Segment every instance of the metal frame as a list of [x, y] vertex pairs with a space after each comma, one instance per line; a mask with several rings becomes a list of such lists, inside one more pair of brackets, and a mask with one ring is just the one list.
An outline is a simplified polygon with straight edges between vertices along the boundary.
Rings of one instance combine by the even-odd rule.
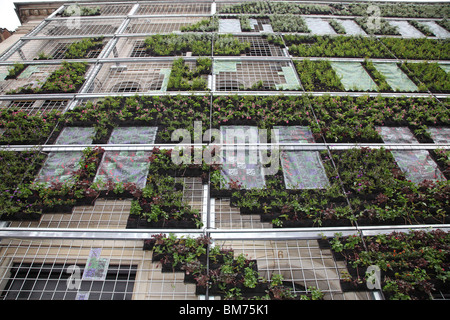
[[[9, 227], [0, 227], [0, 251], [3, 245], [8, 247], [8, 241], [18, 241], [17, 252], [21, 247], [34, 246], [45, 248], [53, 244], [62, 252], [62, 243], [73, 241], [86, 241], [88, 247], [102, 246], [101, 241], [104, 243], [125, 241], [127, 245], [120, 243], [116, 245], [123, 250], [129, 246], [140, 250], [142, 241], [160, 233], [172, 233], [178, 236], [192, 236], [209, 235], [216, 244], [226, 245], [240, 243], [241, 251], [257, 252], [259, 247], [255, 242], [294, 243], [294, 247], [301, 247], [300, 241], [304, 241], [305, 248], [313, 255], [316, 249], [312, 242], [323, 237], [332, 237], [338, 232], [347, 235], [357, 234], [361, 236], [365, 236], [395, 231], [426, 230], [439, 229], [450, 231], [450, 225], [436, 225], [380, 226], [370, 227], [360, 226], [324, 228], [320, 227], [297, 229], [276, 229], [266, 228], [258, 221], [252, 219], [237, 221], [241, 225], [221, 223], [221, 215], [232, 215], [237, 212], [226, 212], [227, 200], [210, 198], [209, 187], [190, 180], [191, 190], [187, 190], [185, 194], [187, 201], [200, 207], [204, 224], [203, 229], [187, 230], [163, 229], [141, 230], [129, 230], [121, 228], [129, 201], [115, 200], [113, 204], [98, 203], [100, 215], [118, 213], [113, 223], [101, 224], [87, 217], [96, 213], [97, 208], [77, 208], [81, 218], [56, 217], [38, 224], [28, 223], [14, 223]], [[184, 1], [183, 6], [201, 7], [202, 13], [188, 13], [162, 14], [155, 12], [140, 14], [141, 5], [152, 5], [164, 7], [171, 3], [164, 1], [141, 1], [136, 3], [122, 2], [101, 3], [101, 5], [126, 5], [131, 7], [127, 13], [92, 17], [80, 17], [81, 23], [88, 21], [102, 22], [115, 21], [117, 28], [106, 35], [107, 43], [98, 57], [91, 59], [78, 59], [72, 61], [85, 61], [92, 65], [86, 77], [86, 82], [78, 93], [70, 94], [18, 95], [0, 95], [0, 102], [28, 100], [42, 101], [47, 100], [68, 100], [64, 110], [69, 110], [85, 99], [94, 99], [109, 96], [117, 96], [117, 92], [91, 92], [90, 88], [98, 80], [103, 68], [116, 63], [141, 65], [146, 63], [155, 64], [170, 64], [175, 57], [126, 57], [113, 55], [121, 39], [137, 39], [150, 34], [145, 32], [128, 32], [133, 23], [145, 20], [150, 23], [155, 20], [166, 18], [170, 20], [176, 18], [197, 20], [217, 14], [215, 7], [223, 1]], [[435, 99], [448, 98], [449, 94], [418, 93], [336, 92], [307, 92], [303, 89], [282, 91], [218, 91], [214, 84], [209, 92], [163, 92], [143, 90], [139, 92], [126, 92], [119, 94], [124, 97], [138, 95], [188, 95], [192, 94], [210, 96], [210, 106], [214, 96], [235, 94], [244, 95], [286, 95], [301, 96], [305, 95], [318, 96], [330, 94], [337, 96], [359, 96], [363, 95], [389, 97], [431, 97]], [[23, 37], [0, 57], [0, 66], [8, 67], [12, 65], [11, 57], [30, 42], [44, 40], [62, 41], [70, 39], [74, 40], [89, 37], [102, 36], [102, 34], [70, 34], [47, 36], [40, 35], [47, 27], [69, 20], [58, 16], [68, 4], [64, 4], [28, 34]], [[365, 147], [378, 148], [383, 147], [389, 150], [431, 150], [437, 148], [450, 149], [450, 144], [339, 144], [327, 143], [303, 144], [281, 143], [280, 147], [286, 150], [342, 150]], [[365, 59], [299, 57], [283, 56], [221, 57], [213, 56], [213, 49], [211, 59], [218, 61], [236, 60], [245, 63], [286, 63], [293, 67], [293, 61], [302, 59], [362, 62]], [[172, 148], [181, 144], [167, 144], [121, 145], [100, 145], [108, 151], [120, 151], [134, 150], [151, 151], [154, 146]], [[136, 284], [147, 288], [136, 293], [136, 297], [147, 298], [145, 290], [153, 285], [163, 287], [165, 283], [175, 287], [180, 282], [176, 275], [172, 278], [168, 276], [152, 283], [146, 280]], [[41, 145], [38, 150], [45, 152], [80, 151], [89, 145]], [[158, 298], [192, 297], [192, 292], [173, 292], [165, 287]], [[48, 60], [44, 61], [24, 60], [24, 63], [32, 65], [57, 65], [62, 60]], [[25, 145], [16, 146], [10, 145], [3, 149], [15, 151], [24, 151], [34, 147]], [[238, 37], [261, 37], [259, 33], [252, 32], [234, 33]], [[138, 263], [143, 264], [149, 256], [140, 252], [135, 254]], [[314, 275], [311, 279], [305, 276], [300, 280], [292, 276], [293, 281], [310, 281], [318, 283], [319, 277]], [[316, 17], [347, 19], [355, 17], [325, 15], [310, 15]], [[279, 267], [268, 267], [263, 270], [268, 274], [277, 270], [293, 271]], [[392, 54], [393, 59], [371, 59], [375, 61], [403, 62]], [[146, 266], [141, 273], [153, 273], [155, 268]], [[329, 287], [326, 292], [333, 297], [339, 292]], [[270, 144], [254, 146], [261, 149], [270, 148]], [[321, 251], [317, 259], [322, 259], [328, 254]], [[194, 61], [197, 57], [183, 57], [187, 61]], [[86, 259], [84, 250], [77, 259]], [[0, 257], [0, 283], [3, 263]], [[411, 18], [391, 18], [397, 20], [411, 20]], [[193, 146], [206, 146], [209, 144], [201, 143]], [[104, 209], [109, 205], [118, 209]], [[46, 260], [39, 256], [31, 259]], [[331, 270], [339, 270], [336, 264]], [[171, 32], [170, 27], [162, 32]], [[127, 253], [123, 259], [129, 261]], [[328, 281], [337, 279], [324, 277]], [[449, 64], [448, 60], [439, 62]], [[91, 3], [85, 3], [90, 6], [96, 6]], [[226, 1], [232, 3], [239, 1]], [[213, 76], [212, 83], [216, 81]]]

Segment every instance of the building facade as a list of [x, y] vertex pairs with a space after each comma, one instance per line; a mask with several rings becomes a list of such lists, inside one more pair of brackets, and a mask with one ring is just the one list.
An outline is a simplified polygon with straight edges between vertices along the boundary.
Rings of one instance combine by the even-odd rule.
[[[355, 255], [340, 256], [339, 243], [349, 250], [367, 250], [384, 240], [390, 252], [401, 251], [398, 246], [389, 247], [393, 231], [413, 237], [425, 232], [442, 239], [442, 272], [429, 271], [428, 279], [440, 279], [449, 273], [449, 169], [449, 45], [448, 4], [362, 3], [312, 3], [305, 1], [154, 1], [78, 3], [46, 2], [15, 4], [23, 26], [1, 46], [0, 75], [2, 203], [0, 238], [0, 299], [196, 300], [250, 297], [349, 300], [391, 299], [407, 293], [393, 289], [390, 273], [398, 272], [384, 260], [360, 261], [362, 270], [350, 267]], [[426, 292], [412, 285], [408, 298], [448, 298], [445, 285]], [[375, 271], [372, 283], [364, 273], [368, 267]]]

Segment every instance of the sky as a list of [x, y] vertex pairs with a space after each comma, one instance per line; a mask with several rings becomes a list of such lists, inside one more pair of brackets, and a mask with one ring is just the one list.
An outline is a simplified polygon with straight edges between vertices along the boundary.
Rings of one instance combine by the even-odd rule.
[[[19, 20], [15, 12], [14, 8], [14, 2], [38, 2], [43, 0], [0, 0], [0, 28], [6, 28], [11, 31], [14, 31], [20, 24]], [[412, 2], [430, 2], [432, 1], [420, 0], [406, 0]], [[84, 0], [84, 2], [89, 2], [89, 0]], [[396, 0], [400, 2], [405, 0]], [[376, 0], [381, 2], [384, 0]], [[446, 0], [442, 0], [442, 2], [446, 2]], [[55, 0], [58, 1], [65, 1], [63, 0]], [[359, 3], [365, 0], [360, 0]], [[433, 1], [436, 2], [436, 0]]]

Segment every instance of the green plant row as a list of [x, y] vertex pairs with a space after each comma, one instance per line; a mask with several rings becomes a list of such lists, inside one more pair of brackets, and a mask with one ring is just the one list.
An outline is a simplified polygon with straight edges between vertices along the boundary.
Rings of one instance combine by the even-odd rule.
[[[209, 34], [182, 34], [180, 35], [172, 34], [166, 35], [153, 35], [146, 38], [145, 43], [148, 54], [156, 56], [168, 56], [184, 54], [191, 51], [193, 56], [210, 56], [212, 52], [211, 52], [213, 36]], [[231, 55], [236, 56], [241, 54], [251, 47], [249, 42], [242, 42], [231, 35], [219, 35], [214, 38], [214, 55]]]
[[[440, 102], [430, 98], [416, 98], [352, 97], [336, 97], [324, 96], [320, 97], [294, 96], [277, 97], [235, 96], [217, 96], [212, 103], [211, 125], [214, 129], [224, 125], [255, 125], [262, 129], [271, 129], [277, 125], [301, 125], [310, 127], [317, 142], [321, 142], [323, 138], [332, 143], [353, 143], [357, 142], [378, 143], [382, 142], [375, 126], [408, 126], [420, 142], [430, 142], [430, 136], [427, 130], [429, 126], [449, 126], [448, 100]], [[210, 125], [209, 96], [162, 96], [142, 97], [136, 96], [127, 98], [119, 97], [109, 97], [94, 103], [90, 101], [71, 110], [62, 115], [57, 112], [29, 116], [24, 112], [13, 109], [3, 110], [0, 114], [0, 128], [5, 129], [1, 137], [2, 144], [33, 144], [45, 142], [59, 121], [64, 126], [90, 126], [95, 128], [94, 143], [107, 143], [113, 127], [132, 125], [158, 126], [157, 143], [167, 143], [172, 141], [172, 133], [177, 129], [187, 129], [191, 134], [191, 141], [194, 141], [194, 121], [202, 122], [202, 136]], [[59, 132], [61, 128], [57, 127], [55, 131]]]
[[[202, 135], [209, 126], [209, 97], [203, 96], [136, 96], [127, 98], [119, 97], [108, 97], [96, 103], [89, 101], [85, 104], [81, 105], [66, 113], [62, 121], [65, 125], [72, 126], [93, 126], [95, 129], [94, 143], [107, 143], [112, 128], [119, 126], [141, 125], [150, 126], [158, 126], [157, 143], [169, 143], [172, 139], [172, 133], [177, 129], [185, 129], [193, 134], [194, 130], [194, 121], [202, 122]], [[192, 141], [195, 139], [192, 134]]]
[[409, 126], [419, 141], [424, 142], [430, 142], [430, 136], [426, 129], [430, 126], [449, 126], [449, 120], [448, 101], [439, 102], [430, 98], [391, 98], [362, 96], [358, 97], [334, 97], [330, 96], [312, 97], [289, 97], [221, 96], [214, 98], [212, 106], [212, 127], [217, 128], [223, 125], [255, 125], [261, 128], [271, 129], [276, 125], [301, 125], [310, 127], [317, 142], [321, 142], [323, 137], [327, 142], [338, 143], [353, 143], [358, 142], [381, 143], [382, 139], [376, 130], [376, 126]]
[[304, 60], [302, 61], [293, 61], [304, 89], [307, 91], [345, 91], [345, 89], [336, 73], [332, 68], [329, 62], [325, 60], [317, 61]]
[[[323, 57], [376, 58], [394, 58], [394, 56], [401, 59], [443, 60], [449, 60], [450, 45], [449, 41], [438, 39], [419, 38], [409, 39], [388, 37], [380, 39], [358, 36], [346, 36], [292, 35], [282, 35], [291, 55], [302, 57]], [[274, 42], [274, 36], [268, 35], [268, 42]]]
[[203, 58], [201, 57], [196, 60], [196, 66], [191, 69], [189, 65], [185, 62], [183, 58], [179, 58], [174, 61], [172, 67], [167, 88], [167, 90], [173, 90], [188, 91], [192, 90], [197, 91], [203, 91], [207, 90], [207, 80], [201, 75], [207, 75], [211, 73], [212, 64], [212, 60], [209, 58]]
[[[270, 14], [268, 13], [284, 14], [288, 13], [293, 14], [319, 14], [324, 15], [328, 14], [339, 15], [345, 15], [368, 16], [368, 12], [369, 4], [365, 3], [351, 3], [347, 4], [341, 3], [315, 4], [305, 4], [285, 2], [273, 2], [269, 3], [259, 2], [246, 2], [248, 3], [224, 5], [219, 8], [219, 13], [223, 13], [234, 14], [239, 13], [252, 14]], [[384, 4], [378, 3], [377, 6], [379, 8], [381, 17], [409, 17], [414, 18], [418, 17], [429, 18], [446, 18], [450, 13], [448, 6], [441, 4], [412, 4], [408, 3]]]
[[0, 143], [3, 145], [15, 144], [19, 145], [26, 144], [42, 144], [46, 142], [62, 115], [59, 111], [53, 111], [44, 113], [40, 113], [33, 115], [29, 115], [25, 112], [14, 109], [2, 109], [0, 112], [0, 128], [5, 129], [0, 137]]
[[[98, 38], [87, 38], [80, 41], [76, 41], [68, 46], [66, 51], [64, 54], [63, 59], [78, 59], [87, 58], [90, 51], [102, 48], [103, 46], [103, 36]], [[39, 53], [37, 60], [44, 60], [55, 59], [51, 56], [49, 56], [44, 53]]]
[[89, 65], [85, 62], [77, 63], [73, 62], [71, 63], [64, 61], [59, 68], [50, 74], [50, 75], [43, 83], [39, 83], [37, 87], [31, 86], [22, 87], [8, 91], [6, 94], [33, 94], [56, 93], [70, 93], [78, 91], [85, 80], [85, 74]]
[[[356, 221], [361, 225], [406, 224], [433, 224], [448, 223], [450, 211], [448, 210], [450, 203], [450, 184], [449, 180], [439, 181], [424, 181], [420, 183], [411, 182], [399, 168], [391, 153], [383, 148], [377, 149], [359, 148], [344, 151], [322, 152], [321, 157], [330, 185], [324, 189], [300, 190], [286, 189], [283, 176], [287, 171], [279, 172], [276, 176], [266, 176], [266, 186], [262, 189], [254, 189], [242, 190], [239, 185], [230, 183], [229, 186], [224, 186], [232, 195], [232, 204], [240, 208], [241, 213], [260, 214], [262, 221], [271, 222], [276, 227], [350, 226]], [[219, 170], [211, 173], [211, 187], [218, 190], [223, 187]]]
[[419, 91], [425, 91], [429, 90], [432, 92], [446, 93], [450, 92], [450, 74], [445, 71], [440, 67], [438, 63], [430, 63], [425, 62], [421, 63], [406, 63], [400, 64], [400, 67], [406, 75], [415, 82], [419, 89]]
[[[134, 194], [134, 199], [131, 204], [130, 215], [127, 228], [191, 228], [189, 229], [199, 228], [203, 225], [201, 216], [198, 210], [194, 209], [183, 200], [183, 194], [182, 185], [177, 190], [175, 178], [168, 175], [161, 175], [153, 173], [149, 173], [145, 187]], [[114, 188], [113, 183], [110, 187]]]

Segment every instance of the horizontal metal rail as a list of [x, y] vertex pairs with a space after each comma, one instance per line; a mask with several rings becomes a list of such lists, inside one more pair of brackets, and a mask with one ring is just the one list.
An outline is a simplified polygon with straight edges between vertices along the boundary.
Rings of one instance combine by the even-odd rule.
[[[383, 148], [387, 150], [396, 151], [427, 150], [443, 149], [450, 150], [450, 143], [444, 144], [439, 143], [433, 144], [415, 144], [375, 143], [296, 143], [249, 143], [245, 144], [235, 143], [222, 144], [218, 143], [168, 143], [166, 144], [101, 144], [59, 145], [39, 145], [42, 152], [56, 152], [81, 151], [86, 148], [95, 146], [103, 148], [106, 151], [124, 151], [128, 150], [137, 151], [151, 151], [154, 147], [158, 147], [166, 149], [170, 149], [184, 147], [217, 147], [223, 150], [245, 150], [249, 149], [256, 150], [270, 150], [276, 147], [285, 151], [321, 151], [329, 149], [332, 150], [346, 150], [358, 148], [371, 148], [376, 149]], [[1, 150], [14, 151], [25, 151], [34, 149], [38, 145], [3, 145]]]
[[333, 237], [337, 232], [345, 236], [357, 234], [364, 236], [370, 236], [380, 234], [388, 234], [394, 232], [409, 232], [413, 230], [424, 230], [428, 231], [440, 229], [447, 232], [450, 231], [450, 225], [446, 224], [438, 225], [432, 225], [402, 225], [359, 227], [354, 226], [342, 227], [322, 227], [300, 228], [254, 229], [148, 229], [85, 229], [63, 228], [0, 228], [0, 238], [37, 239], [57, 239], [112, 240], [141, 240], [150, 239], [152, 235], [163, 234], [174, 234], [179, 237], [184, 236], [199, 236], [207, 234], [214, 240], [295, 240], [320, 239], [326, 237]]

